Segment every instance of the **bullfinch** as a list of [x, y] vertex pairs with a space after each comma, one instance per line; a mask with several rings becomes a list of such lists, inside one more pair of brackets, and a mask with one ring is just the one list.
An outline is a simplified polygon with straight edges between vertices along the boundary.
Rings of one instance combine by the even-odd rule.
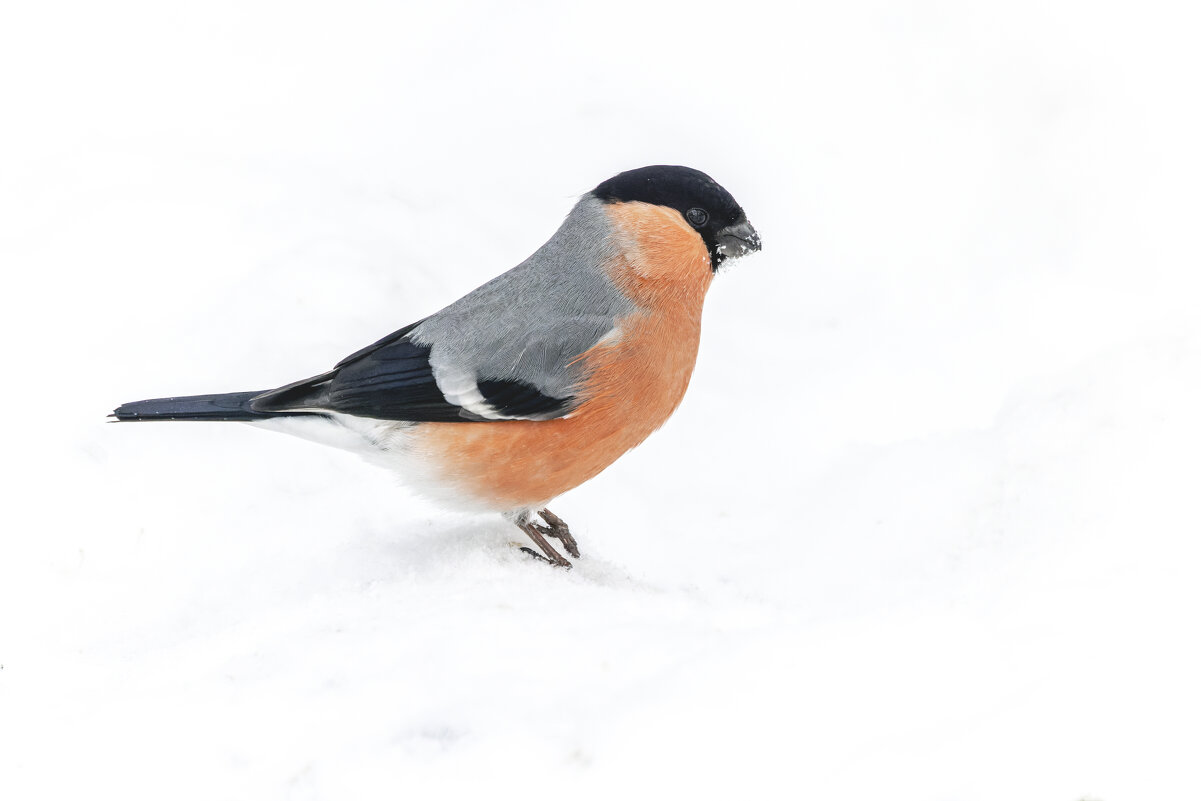
[[579, 549], [566, 523], [546, 508], [554, 498], [595, 476], [665, 423], [682, 400], [697, 357], [703, 300], [721, 263], [760, 249], [760, 238], [734, 197], [705, 173], [683, 166], [650, 166], [619, 173], [580, 198], [555, 234], [526, 260], [437, 312], [351, 354], [327, 372], [273, 389], [146, 400], [123, 404], [111, 414], [119, 421], [201, 420], [250, 422], [352, 450], [401, 474], [416, 490], [459, 509], [499, 512], [525, 532], [542, 553], [522, 549], [559, 567], [572, 566], [546, 539], [557, 539], [570, 556], [579, 558]]

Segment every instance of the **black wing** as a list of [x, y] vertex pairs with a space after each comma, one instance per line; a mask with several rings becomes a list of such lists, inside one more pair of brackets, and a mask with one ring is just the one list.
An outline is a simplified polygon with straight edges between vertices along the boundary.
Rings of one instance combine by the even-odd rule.
[[413, 342], [407, 337], [420, 320], [343, 359], [332, 371], [256, 396], [250, 407], [257, 412], [332, 411], [376, 419], [419, 422], [468, 422], [492, 419], [538, 417], [543, 419], [566, 410], [573, 399], [547, 396], [531, 385], [521, 381], [478, 378], [479, 392], [495, 413], [485, 417], [447, 400], [437, 385], [429, 359], [431, 348]]

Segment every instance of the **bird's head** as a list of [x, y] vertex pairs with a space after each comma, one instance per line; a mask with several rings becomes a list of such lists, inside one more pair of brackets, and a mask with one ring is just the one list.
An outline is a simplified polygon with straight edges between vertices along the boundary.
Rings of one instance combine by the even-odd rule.
[[678, 213], [684, 222], [701, 237], [709, 254], [712, 268], [715, 272], [724, 260], [741, 256], [761, 249], [760, 237], [748, 221], [744, 211], [730, 193], [705, 173], [683, 166], [654, 165], [623, 172], [599, 184], [591, 194], [605, 203], [640, 202], [668, 208]]

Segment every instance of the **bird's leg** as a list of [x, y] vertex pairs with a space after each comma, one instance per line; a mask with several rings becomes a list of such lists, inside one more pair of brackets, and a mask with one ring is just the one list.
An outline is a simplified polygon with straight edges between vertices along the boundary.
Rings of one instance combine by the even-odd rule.
[[[570, 569], [573, 565], [555, 550], [546, 540], [542, 534], [546, 529], [527, 520], [516, 523], [545, 554], [545, 560], [553, 565]], [[521, 550], [539, 558], [544, 558], [527, 548]]]
[[553, 513], [548, 509], [543, 509], [539, 513], [548, 526], [541, 528], [543, 534], [560, 540], [569, 554], [574, 558], [579, 558], [580, 554], [576, 540], [572, 535], [566, 522]]

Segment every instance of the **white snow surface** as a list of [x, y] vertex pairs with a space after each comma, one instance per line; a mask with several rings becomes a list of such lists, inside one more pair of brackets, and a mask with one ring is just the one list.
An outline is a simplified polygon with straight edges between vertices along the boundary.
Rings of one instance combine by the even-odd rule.
[[[1092, 801], [1201, 798], [1201, 512], [1201, 281], [1196, 16], [1186, 3], [610, 3], [600, 4], [11, 4], [0, 27], [0, 243], [6, 482], [0, 560], [0, 798], [13, 799], [749, 798]], [[586, 556], [568, 573], [522, 556], [519, 531], [498, 517], [447, 516], [353, 455], [239, 424], [105, 424], [105, 414], [124, 400], [271, 387], [320, 372], [359, 347], [442, 306], [528, 255], [553, 232], [577, 196], [618, 171], [659, 162], [703, 168], [741, 200], [765, 247], [721, 273], [710, 294], [699, 364], [681, 411], [646, 444], [551, 507], [572, 524]]]

